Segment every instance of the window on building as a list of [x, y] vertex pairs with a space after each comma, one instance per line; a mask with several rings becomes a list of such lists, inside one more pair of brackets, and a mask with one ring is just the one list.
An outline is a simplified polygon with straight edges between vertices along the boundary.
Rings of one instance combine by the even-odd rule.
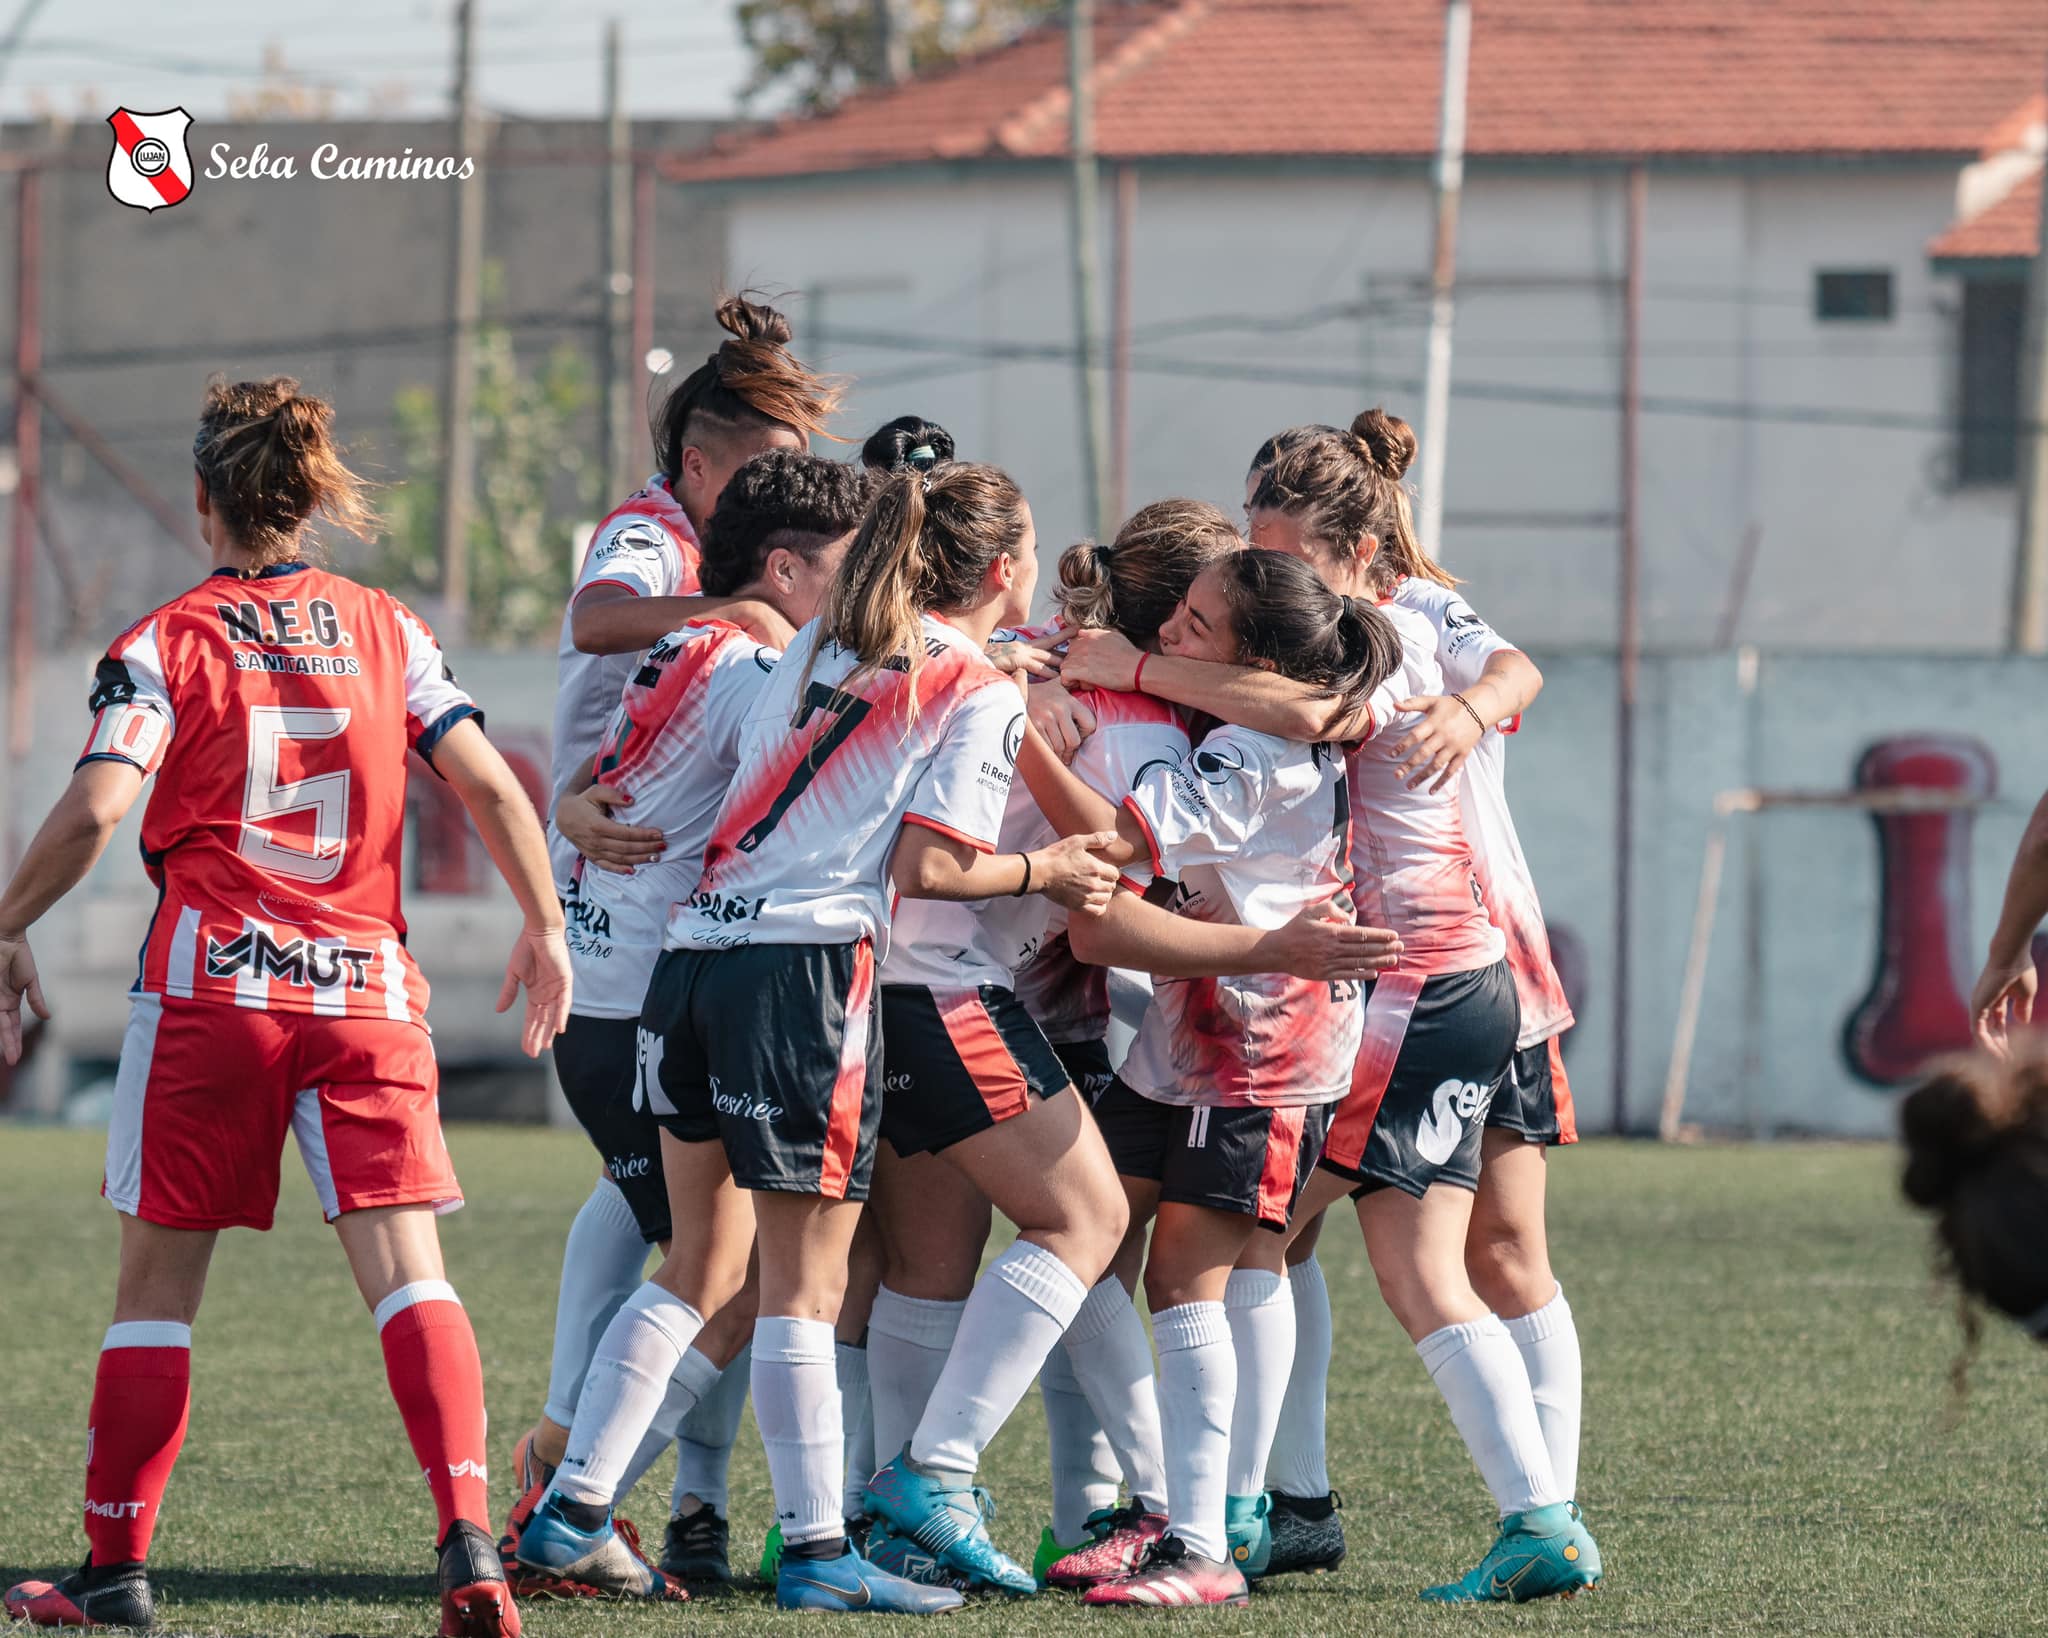
[[1815, 297], [1815, 316], [1822, 321], [1889, 321], [1893, 315], [1893, 278], [1890, 270], [1822, 270], [1816, 274]]
[[2020, 368], [2025, 288], [2023, 279], [1972, 278], [1964, 280], [1961, 322], [1961, 378], [1959, 400], [1957, 480], [1966, 484], [2010, 483], [2016, 479], [2019, 442]]

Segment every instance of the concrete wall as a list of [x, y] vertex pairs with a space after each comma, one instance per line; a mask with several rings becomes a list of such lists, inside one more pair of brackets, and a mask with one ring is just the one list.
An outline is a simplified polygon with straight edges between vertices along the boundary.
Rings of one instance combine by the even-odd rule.
[[[2012, 489], [1958, 490], [1951, 484], [1955, 283], [1930, 274], [1923, 246], [1953, 218], [1956, 168], [1903, 162], [1880, 166], [1653, 171], [1647, 220], [1641, 500], [1646, 638], [1654, 648], [1707, 647], [1721, 626], [1744, 532], [1759, 530], [1761, 551], [1737, 637], [1786, 650], [1986, 650], [1999, 643], [2012, 532]], [[1295, 164], [1283, 168], [1139, 166], [1132, 283], [1135, 346], [1129, 503], [1185, 492], [1236, 508], [1250, 450], [1281, 425], [1348, 417], [1380, 399], [1419, 421], [1430, 231], [1428, 184], [1420, 172]], [[847, 417], [858, 429], [913, 409], [951, 426], [964, 452], [1012, 467], [1036, 507], [1042, 538], [1060, 544], [1083, 530], [1072, 364], [1011, 354], [1072, 345], [1065, 179], [1052, 169], [985, 166], [757, 186], [731, 194], [729, 265], [735, 278], [770, 277], [811, 294], [803, 324], [844, 342], [820, 348], [829, 363], [863, 377]], [[1615, 617], [1625, 187], [1618, 170], [1474, 167], [1464, 202], [1445, 555], [1513, 630], [1562, 647], [1611, 646]], [[1897, 310], [1889, 323], [1821, 323], [1812, 314], [1818, 269], [1891, 269]], [[1812, 412], [1906, 418], [1904, 427], [1828, 424]]]
[[[1627, 1124], [1652, 1129], [1667, 1065], [1704, 844], [1716, 793], [1739, 786], [1842, 791], [1870, 743], [1917, 732], [1981, 737], [1998, 761], [2001, 796], [1955, 836], [1958, 867], [1937, 883], [1934, 934], [1921, 922], [1893, 954], [1903, 978], [1885, 1004], [1943, 1018], [1942, 993], [1966, 992], [1995, 916], [2002, 879], [2027, 811], [2048, 780], [2048, 718], [2033, 661], [1785, 655], [1764, 659], [1755, 692], [1745, 695], [1732, 658], [1672, 658], [1646, 666], [1639, 721], [1635, 915]], [[1876, 823], [1851, 810], [1798, 810], [1738, 822], [1724, 886], [1686, 1117], [1711, 1126], [1878, 1135], [1889, 1129], [1892, 1093], [1853, 1074], [1841, 1049], [1845, 1021], [1873, 987], [1883, 903]], [[1512, 804], [1551, 921], [1573, 948], [1581, 1025], [1567, 1040], [1567, 1060], [1588, 1130], [1606, 1130], [1614, 1119], [1614, 668], [1606, 658], [1538, 652], [1548, 687], [1510, 755]], [[110, 1058], [118, 1048], [126, 987], [153, 898], [135, 860], [132, 822], [86, 885], [35, 937], [66, 1048], [85, 1058]], [[474, 894], [408, 892], [413, 945], [432, 984], [437, 1049], [446, 1065], [472, 1067], [511, 1060], [516, 1031], [488, 1010], [519, 918], [471, 840]], [[42, 666], [35, 755], [0, 784], [0, 809], [30, 828], [61, 786], [86, 723], [82, 701], [94, 656], [80, 649]], [[458, 657], [458, 673], [488, 709], [494, 739], [543, 769], [553, 682], [552, 659], [498, 654]], [[1760, 916], [1753, 981], [1746, 915], [1752, 860]], [[417, 824], [409, 837], [415, 886], [424, 870]], [[448, 883], [445, 857], [427, 874]], [[1912, 909], [1895, 882], [1894, 910]]]

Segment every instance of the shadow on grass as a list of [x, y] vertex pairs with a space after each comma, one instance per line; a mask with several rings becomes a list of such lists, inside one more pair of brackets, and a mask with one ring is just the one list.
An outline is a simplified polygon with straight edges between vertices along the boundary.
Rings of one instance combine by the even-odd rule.
[[[160, 1600], [167, 1598], [176, 1603], [244, 1603], [334, 1601], [413, 1604], [437, 1597], [432, 1571], [407, 1575], [337, 1570], [289, 1569], [221, 1570], [180, 1566], [153, 1570], [150, 1579]], [[0, 1564], [0, 1587], [31, 1579], [60, 1579], [69, 1569], [52, 1572], [51, 1566], [29, 1569]]]

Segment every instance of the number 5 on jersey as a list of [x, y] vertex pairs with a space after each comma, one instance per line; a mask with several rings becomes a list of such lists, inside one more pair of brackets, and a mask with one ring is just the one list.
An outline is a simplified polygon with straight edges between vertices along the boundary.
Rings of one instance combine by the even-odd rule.
[[[351, 775], [346, 769], [294, 780], [280, 778], [280, 756], [286, 742], [311, 743], [337, 739], [346, 731], [352, 714], [348, 708], [263, 706], [249, 708], [249, 762], [238, 853], [259, 869], [316, 885], [332, 882], [342, 870], [346, 848]], [[310, 815], [312, 836], [310, 848], [285, 838], [265, 826]]]

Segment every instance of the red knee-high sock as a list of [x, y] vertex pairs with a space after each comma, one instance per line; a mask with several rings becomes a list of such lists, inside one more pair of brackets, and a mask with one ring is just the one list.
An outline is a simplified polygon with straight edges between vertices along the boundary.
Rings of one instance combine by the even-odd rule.
[[437, 1540], [444, 1539], [451, 1524], [462, 1518], [490, 1531], [486, 1458], [486, 1417], [480, 1359], [470, 1322], [452, 1287], [444, 1281], [418, 1281], [398, 1289], [377, 1306], [376, 1317], [391, 1389], [416, 1456], [424, 1469], [438, 1514]]
[[121, 1322], [109, 1327], [99, 1359], [88, 1436], [84, 1524], [94, 1564], [108, 1565], [145, 1560], [163, 1495], [186, 1434], [190, 1396], [190, 1327], [179, 1322]]

